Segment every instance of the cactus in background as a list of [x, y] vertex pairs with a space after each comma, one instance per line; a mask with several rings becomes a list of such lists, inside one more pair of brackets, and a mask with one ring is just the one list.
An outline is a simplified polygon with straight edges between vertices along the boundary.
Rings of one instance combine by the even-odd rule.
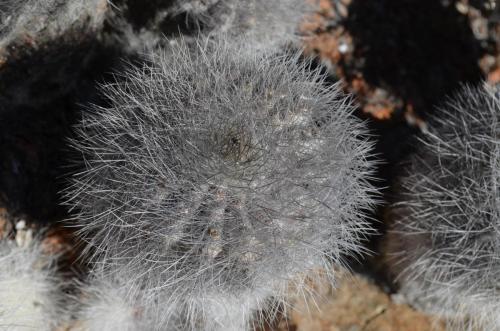
[[16, 1], [8, 0], [0, 5], [0, 54], [13, 51], [4, 48], [22, 47], [27, 45], [31, 48], [36, 48], [62, 38], [66, 41], [81, 41], [93, 34], [102, 26], [108, 4], [106, 0], [89, 0], [84, 2], [77, 0], [20, 0]]
[[22, 1], [20, 0], [3, 0], [0, 4], [0, 37], [4, 34], [6, 30], [9, 25], [10, 21], [16, 17], [18, 13], [18, 9], [22, 3]]
[[373, 206], [375, 189], [368, 183], [374, 164], [364, 125], [351, 116], [353, 109], [349, 99], [341, 95], [337, 85], [325, 87], [323, 75], [306, 64], [298, 64], [299, 55], [286, 56], [252, 53], [232, 43], [202, 39], [194, 46], [180, 41], [178, 47], [152, 54], [141, 67], [130, 67], [117, 82], [101, 86], [110, 103], [108, 108], [94, 107], [88, 110], [77, 129], [77, 139], [72, 143], [85, 159], [86, 169], [75, 175], [66, 193], [66, 201], [74, 210], [82, 235], [89, 245], [95, 260], [101, 256], [130, 270], [129, 282], [140, 288], [152, 304], [169, 311], [162, 314], [167, 329], [212, 330], [248, 329], [256, 311], [279, 303], [291, 282], [300, 283], [308, 274], [322, 268], [330, 271], [332, 264], [341, 262], [341, 255], [361, 252], [360, 241], [371, 229], [363, 214]]
[[115, 272], [110, 276], [105, 270], [108, 266], [102, 263], [95, 265], [86, 282], [78, 284], [79, 293], [74, 299], [75, 305], [74, 310], [75, 320], [71, 329], [73, 331], [118, 331], [155, 330], [145, 317], [145, 307], [141, 305], [140, 289], [127, 282], [127, 277], [131, 276], [125, 268]]
[[[450, 319], [453, 330], [483, 327], [487, 330], [497, 330], [500, 326], [500, 297], [498, 287], [500, 272], [500, 194], [499, 190], [500, 174], [500, 89], [488, 87], [466, 87], [441, 110], [438, 117], [431, 122], [430, 129], [424, 136], [419, 151], [411, 158], [406, 175], [401, 179], [402, 193], [399, 200], [392, 206], [392, 214], [396, 221], [389, 234], [389, 251], [396, 254], [389, 259], [398, 274], [402, 292], [412, 304]], [[468, 316], [469, 320], [464, 322], [462, 316]]]
[[40, 244], [35, 241], [24, 247], [18, 247], [13, 241], [3, 240], [0, 243], [0, 330], [52, 330], [62, 318], [61, 304], [64, 298], [61, 289], [61, 280], [57, 276], [54, 258], [46, 255], [42, 251]]
[[[255, 294], [235, 296], [230, 293], [211, 293], [189, 303], [195, 310], [190, 311], [183, 299], [175, 297], [176, 293], [168, 289], [157, 292], [156, 283], [149, 288], [143, 283], [133, 284], [128, 280], [134, 276], [134, 271], [127, 268], [118, 266], [110, 261], [98, 261], [85, 283], [78, 282], [77, 286], [79, 293], [74, 299], [73, 313], [75, 317], [70, 328], [73, 331], [97, 331], [104, 330], [108, 331], [121, 330], [128, 331], [145, 330], [149, 331], [198, 329], [203, 330], [244, 330], [248, 328], [250, 314], [257, 303], [248, 301], [254, 298]], [[186, 325], [186, 314], [194, 314], [192, 324]], [[206, 320], [200, 320], [200, 316], [206, 316]]]
[[276, 0], [272, 1], [262, 0], [211, 0], [207, 1], [199, 0], [177, 0], [172, 10], [177, 13], [185, 13], [199, 25], [202, 32], [212, 35], [222, 34], [226, 37], [250, 45], [246, 47], [264, 50], [271, 50], [294, 43], [300, 40], [299, 30], [300, 24], [307, 16], [313, 12], [314, 6], [303, 0]]

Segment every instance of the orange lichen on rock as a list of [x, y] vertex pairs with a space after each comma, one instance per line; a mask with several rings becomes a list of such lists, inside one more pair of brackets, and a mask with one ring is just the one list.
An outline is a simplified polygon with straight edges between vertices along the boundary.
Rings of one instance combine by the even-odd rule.
[[500, 67], [497, 68], [489, 73], [488, 76], [487, 81], [492, 84], [496, 84], [500, 83]]
[[51, 255], [58, 255], [63, 265], [72, 266], [78, 266], [79, 251], [77, 248], [79, 245], [78, 241], [71, 229], [63, 226], [53, 226], [43, 235], [42, 244], [42, 248], [45, 253]]

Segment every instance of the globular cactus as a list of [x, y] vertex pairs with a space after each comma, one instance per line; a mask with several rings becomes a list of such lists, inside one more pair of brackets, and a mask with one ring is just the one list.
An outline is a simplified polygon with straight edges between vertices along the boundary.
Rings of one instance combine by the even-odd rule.
[[430, 123], [430, 129], [422, 138], [418, 151], [410, 160], [405, 176], [401, 180], [402, 191], [397, 203], [393, 205], [391, 214], [396, 220], [389, 234], [389, 261], [398, 275], [401, 291], [411, 303], [421, 308], [449, 319], [453, 330], [474, 328], [480, 326], [487, 330], [497, 330], [500, 326], [500, 294], [498, 288], [500, 273], [500, 195], [499, 187], [500, 175], [500, 89], [488, 87], [464, 87], [438, 114]]
[[73, 145], [84, 156], [86, 169], [75, 175], [66, 193], [67, 202], [74, 210], [83, 235], [95, 257], [102, 256], [133, 271], [128, 279], [150, 293], [169, 313], [164, 315], [169, 329], [210, 330], [247, 329], [254, 312], [279, 302], [291, 281], [299, 282], [310, 272], [339, 263], [343, 254], [356, 253], [361, 250], [360, 241], [371, 229], [363, 214], [374, 204], [374, 188], [367, 182], [373, 171], [371, 148], [364, 125], [352, 116], [353, 106], [335, 85], [326, 87], [322, 73], [298, 62], [298, 55], [274, 56], [247, 51], [231, 43], [201, 39], [196, 47], [181, 41], [178, 47], [151, 55], [141, 67], [130, 67], [117, 82], [102, 86], [102, 92], [109, 100], [109, 107], [94, 107], [84, 114]]
[[59, 39], [81, 41], [96, 32], [102, 26], [108, 4], [106, 0], [89, 0], [84, 2], [77, 0], [1, 0], [6, 3], [0, 4], [0, 54], [9, 51], [2, 48], [28, 46], [33, 48], [47, 45]]
[[15, 19], [15, 18], [19, 12], [18, 8], [19, 8], [23, 1], [19, 0], [4, 0], [0, 5], [0, 37], [4, 34], [8, 27], [11, 20]]
[[73, 331], [117, 331], [156, 330], [146, 317], [140, 289], [130, 284], [126, 279], [132, 275], [125, 269], [115, 270], [111, 274], [105, 270], [110, 266], [101, 263], [96, 265], [84, 283], [78, 283], [77, 289], [79, 290], [73, 301], [75, 304], [73, 309], [74, 321], [70, 329]]
[[[135, 275], [133, 271], [125, 267], [120, 267], [110, 261], [98, 261], [85, 282], [77, 282], [78, 293], [73, 299], [74, 304], [71, 310], [74, 316], [73, 320], [70, 324], [70, 331], [130, 331], [143, 330], [148, 331], [159, 330], [185, 330], [187, 314], [193, 314], [192, 328], [198, 328], [202, 330], [220, 330], [223, 324], [227, 330], [245, 330], [250, 317], [248, 315], [256, 305], [246, 300], [254, 298], [255, 294], [247, 296], [235, 296], [229, 293], [212, 293], [208, 298], [204, 296], [190, 303], [195, 310], [189, 312], [182, 297], [175, 297], [176, 293], [165, 290], [159, 291], [156, 295], [156, 283], [149, 288], [143, 283], [133, 283], [128, 280]], [[212, 317], [200, 322], [199, 316]]]
[[63, 314], [62, 303], [64, 299], [61, 289], [62, 282], [57, 273], [54, 257], [44, 254], [41, 246], [36, 240], [25, 247], [19, 247], [13, 241], [1, 240], [0, 245], [0, 330], [20, 331], [25, 330], [53, 330], [62, 319]]
[[211, 35], [223, 34], [225, 38], [230, 38], [244, 43], [250, 48], [256, 48], [260, 50], [269, 50], [296, 43], [300, 40], [300, 24], [307, 20], [314, 8], [313, 4], [303, 0], [275, 0], [271, 1], [263, 0], [177, 0], [174, 4], [172, 11], [178, 13], [184, 13], [199, 25], [201, 32]]

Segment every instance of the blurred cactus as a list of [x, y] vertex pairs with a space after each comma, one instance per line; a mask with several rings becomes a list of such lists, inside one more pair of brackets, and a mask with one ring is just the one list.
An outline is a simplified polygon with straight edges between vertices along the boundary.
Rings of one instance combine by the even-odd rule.
[[486, 330], [497, 330], [500, 326], [500, 299], [498, 291], [498, 281], [500, 274], [500, 194], [499, 190], [500, 172], [500, 89], [488, 87], [466, 87], [451, 100], [430, 123], [430, 129], [422, 138], [422, 143], [417, 153], [410, 160], [406, 174], [401, 181], [402, 191], [399, 201], [392, 206], [392, 216], [397, 220], [389, 234], [389, 251], [393, 254], [389, 259], [393, 269], [399, 276], [401, 291], [412, 304], [433, 313], [449, 318], [453, 330], [482, 327]]
[[[79, 295], [74, 298], [74, 312], [75, 318], [70, 329], [74, 331], [97, 331], [104, 330], [108, 331], [121, 330], [129, 331], [144, 330], [150, 331], [157, 330], [184, 330], [188, 329], [205, 330], [246, 330], [251, 318], [250, 314], [257, 304], [249, 301], [255, 298], [255, 294], [240, 293], [241, 297], [227, 293], [210, 293], [198, 298], [193, 298], [189, 304], [194, 308], [190, 311], [183, 297], [177, 297], [175, 291], [180, 289], [172, 286], [158, 291], [155, 283], [150, 287], [141, 282], [134, 284], [128, 280], [135, 276], [133, 271], [125, 267], [118, 267], [110, 261], [106, 262], [101, 261], [96, 264], [86, 282], [78, 284]], [[192, 314], [191, 320], [188, 325], [186, 319], [188, 314]]]
[[0, 243], [0, 330], [53, 330], [58, 321], [62, 320], [62, 311], [63, 294], [61, 290], [62, 281], [57, 276], [54, 258], [43, 254], [40, 244], [34, 241], [25, 247], [19, 247], [13, 241], [3, 240]]
[[18, 8], [19, 8], [22, 3], [22, 0], [3, 0], [0, 4], [0, 37], [4, 34], [8, 27], [11, 21], [16, 17], [19, 12]]
[[71, 329], [73, 331], [119, 331], [154, 330], [156, 329], [147, 324], [147, 319], [143, 317], [145, 312], [140, 300], [140, 290], [127, 282], [127, 277], [132, 276], [125, 269], [121, 269], [110, 276], [105, 272], [106, 265], [97, 264], [95, 269], [91, 273], [85, 283], [80, 283], [78, 287], [79, 293], [75, 298], [76, 306], [74, 310], [75, 320]]
[[86, 113], [77, 129], [78, 139], [72, 143], [85, 159], [86, 169], [74, 176], [72, 185], [66, 192], [67, 202], [73, 209], [95, 259], [102, 256], [131, 270], [129, 281], [147, 292], [152, 301], [169, 311], [166, 317], [167, 329], [212, 330], [231, 330], [248, 328], [254, 312], [280, 302], [290, 282], [300, 283], [309, 273], [341, 262], [341, 255], [361, 252], [360, 241], [371, 229], [363, 214], [372, 207], [374, 190], [367, 181], [372, 172], [371, 149], [364, 126], [351, 116], [353, 109], [349, 100], [340, 93], [336, 85], [325, 87], [323, 75], [304, 64], [298, 64], [299, 55], [286, 56], [250, 54], [238, 46], [222, 41], [200, 40], [195, 47], [180, 41], [178, 47], [151, 55], [142, 67], [130, 67], [116, 83], [101, 86], [109, 101], [109, 108], [93, 107]]
[[84, 39], [86, 35], [79, 36], [78, 34], [86, 31], [93, 32], [102, 25], [107, 4], [106, 0], [91, 0], [83, 2], [78, 0], [45, 0], [41, 1], [33, 0], [22, 0], [16, 1], [8, 0], [0, 5], [0, 49], [11, 44], [21, 45], [26, 42], [31, 46], [42, 45], [48, 42], [53, 41], [62, 36], [68, 40], [72, 39], [67, 34], [73, 33], [73, 39]]
[[187, 1], [177, 0], [173, 9], [176, 13], [185, 13], [200, 26], [201, 31], [210, 35], [220, 34], [246, 44], [250, 48], [256, 48], [262, 50], [270, 50], [295, 43], [300, 40], [299, 28], [301, 23], [313, 12], [314, 6], [303, 0], [276, 0], [272, 1], [262, 0], [191, 0]]

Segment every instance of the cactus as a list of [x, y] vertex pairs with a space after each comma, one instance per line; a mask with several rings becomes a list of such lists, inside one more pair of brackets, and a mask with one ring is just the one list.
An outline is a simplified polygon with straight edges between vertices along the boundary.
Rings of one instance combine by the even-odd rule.
[[105, 269], [109, 266], [101, 261], [100, 263], [95, 265], [88, 278], [84, 283], [78, 282], [76, 287], [79, 289], [79, 294], [75, 296], [74, 301], [75, 305], [74, 309], [75, 320], [71, 329], [73, 331], [98, 331], [102, 330], [111, 331], [121, 331], [154, 330], [144, 316], [145, 310], [141, 304], [140, 289], [130, 284], [126, 280], [130, 275], [126, 269], [121, 269], [109, 275]]
[[393, 205], [391, 213], [396, 221], [390, 232], [389, 252], [396, 253], [390, 260], [398, 274], [402, 292], [410, 302], [421, 308], [449, 319], [453, 330], [482, 327], [486, 330], [499, 329], [500, 298], [498, 291], [498, 278], [500, 274], [500, 220], [499, 216], [500, 144], [499, 135], [500, 89], [486, 87], [466, 87], [449, 102], [430, 123], [430, 130], [423, 136], [421, 146], [409, 162], [406, 175], [401, 179], [402, 192], [397, 202]]
[[341, 95], [337, 85], [326, 87], [320, 70], [311, 70], [306, 62], [298, 64], [299, 55], [250, 54], [237, 45], [219, 40], [201, 39], [196, 46], [180, 41], [178, 47], [152, 54], [141, 67], [131, 67], [114, 83], [103, 85], [102, 91], [109, 101], [109, 107], [91, 107], [83, 116], [73, 145], [85, 159], [86, 169], [73, 176], [72, 183], [65, 193], [67, 203], [72, 207], [83, 237], [89, 244], [89, 251], [96, 261], [101, 256], [132, 270], [129, 280], [171, 311], [165, 319], [169, 329], [205, 330], [246, 329], [255, 312], [280, 302], [290, 282], [299, 282], [310, 272], [339, 263], [343, 254], [361, 252], [360, 242], [371, 229], [363, 214], [373, 206], [375, 189], [368, 183], [374, 164], [371, 158], [371, 145], [364, 125], [351, 116], [353, 108], [349, 99]]
[[0, 5], [0, 37], [4, 34], [8, 27], [10, 22], [18, 13], [19, 8], [22, 1], [18, 0], [4, 0]]
[[234, 41], [239, 41], [250, 45], [246, 47], [269, 50], [295, 43], [300, 39], [299, 30], [300, 24], [313, 10], [314, 6], [303, 0], [276, 0], [272, 1], [262, 0], [192, 0], [188, 1], [178, 0], [174, 3], [172, 11], [178, 13], [185, 13], [198, 24], [202, 32], [211, 35], [223, 34], [226, 38], [230, 37]]
[[61, 281], [58, 277], [54, 258], [46, 255], [42, 251], [41, 245], [35, 240], [25, 247], [19, 247], [13, 241], [4, 240], [0, 242], [0, 330], [52, 330], [61, 319], [63, 296], [61, 289]]
[[[87, 280], [83, 283], [78, 282], [79, 295], [75, 296], [73, 310], [75, 317], [71, 327], [71, 331], [95, 331], [104, 330], [108, 331], [121, 330], [129, 331], [142, 330], [184, 330], [188, 329], [211, 330], [245, 330], [251, 316], [247, 316], [256, 304], [246, 299], [255, 297], [255, 294], [235, 296], [230, 293], [212, 293], [198, 299], [194, 298], [189, 304], [193, 307], [193, 312], [189, 310], [182, 298], [176, 297], [176, 293], [168, 290], [163, 290], [155, 294], [156, 290], [155, 286], [148, 288], [142, 283], [133, 284], [127, 280], [134, 276], [134, 272], [126, 267], [118, 266], [110, 261], [96, 263]], [[186, 324], [186, 317], [190, 314], [193, 320]], [[200, 320], [199, 316], [205, 316], [205, 320]]]
[[28, 45], [31, 49], [51, 43], [63, 37], [65, 41], [80, 41], [92, 35], [102, 26], [107, 6], [106, 0], [91, 0], [84, 2], [77, 0], [20, 0], [16, 1], [8, 0], [0, 5], [0, 53], [11, 51], [2, 48], [15, 47], [22, 47]]

